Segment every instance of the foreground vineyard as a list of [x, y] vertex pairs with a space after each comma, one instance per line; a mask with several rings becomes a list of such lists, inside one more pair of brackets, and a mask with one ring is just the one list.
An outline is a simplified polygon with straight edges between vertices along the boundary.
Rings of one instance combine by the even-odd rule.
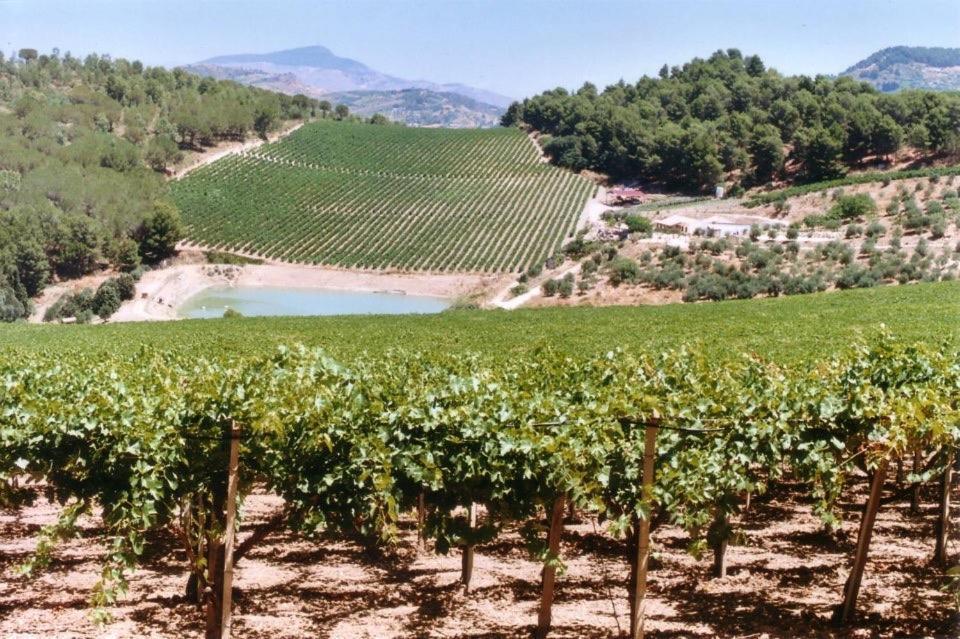
[[[509, 526], [517, 525], [550, 576], [563, 554], [553, 541], [567, 504], [606, 520], [613, 535], [636, 536], [641, 526], [670, 521], [687, 532], [692, 551], [713, 548], [718, 574], [725, 572], [724, 548], [737, 533], [731, 517], [744, 514], [746, 501], [786, 477], [805, 485], [815, 512], [829, 531], [839, 524], [837, 502], [851, 480], [865, 472], [881, 490], [890, 465], [903, 460], [913, 468], [896, 489], [948, 475], [960, 437], [960, 359], [955, 351], [905, 344], [885, 335], [820, 361], [787, 366], [751, 357], [723, 363], [683, 349], [648, 355], [613, 351], [594, 358], [573, 358], [544, 350], [508, 363], [479, 356], [435, 357], [397, 353], [344, 366], [318, 351], [294, 349], [256, 360], [196, 360], [158, 352], [91, 363], [84, 358], [5, 359], [0, 368], [0, 463], [6, 503], [17, 504], [25, 480], [42, 481], [64, 507], [60, 524], [45, 530], [30, 569], [40, 570], [81, 513], [102, 507], [106, 567], [93, 601], [108, 606], [124, 584], [124, 574], [142, 558], [152, 530], [175, 526], [191, 560], [193, 594], [221, 578], [228, 460], [232, 432], [239, 454], [239, 501], [256, 485], [282, 497], [284, 506], [266, 525], [288, 527], [303, 534], [340, 534], [373, 545], [393, 542], [401, 514], [420, 507], [422, 532], [439, 552], [491, 541]], [[945, 564], [945, 525], [929, 553]], [[654, 446], [656, 470], [643, 473], [644, 462]], [[475, 526], [464, 514], [470, 510], [484, 514]], [[540, 523], [543, 513], [553, 514], [549, 533]], [[540, 616], [548, 606], [546, 580]], [[640, 488], [651, 481], [649, 498]], [[872, 498], [867, 513], [880, 505]]]
[[189, 239], [210, 246], [246, 251], [281, 260], [362, 268], [394, 268], [435, 271], [516, 271], [544, 261], [571, 235], [593, 185], [578, 176], [541, 163], [532, 142], [517, 129], [441, 130], [329, 122], [318, 122], [304, 126], [286, 139], [242, 155], [228, 157], [192, 173], [174, 186], [174, 196], [189, 226]]

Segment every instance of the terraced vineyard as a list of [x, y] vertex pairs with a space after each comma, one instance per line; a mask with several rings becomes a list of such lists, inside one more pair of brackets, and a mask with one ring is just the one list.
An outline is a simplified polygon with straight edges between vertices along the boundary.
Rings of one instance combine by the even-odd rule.
[[516, 271], [547, 259], [574, 232], [579, 215], [593, 190], [592, 184], [579, 176], [542, 163], [535, 147], [521, 131], [513, 129], [475, 130], [420, 129], [335, 122], [317, 122], [305, 126], [287, 138], [241, 155], [233, 155], [195, 171], [174, 185], [174, 196], [184, 215], [191, 240], [211, 247], [248, 252], [285, 261], [325, 264], [356, 268], [495, 272]]

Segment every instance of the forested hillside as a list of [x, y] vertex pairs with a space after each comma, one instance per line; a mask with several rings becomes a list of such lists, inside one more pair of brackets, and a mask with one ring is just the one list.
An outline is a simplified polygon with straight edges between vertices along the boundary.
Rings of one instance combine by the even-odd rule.
[[35, 50], [22, 49], [16, 59], [0, 58], [0, 319], [10, 321], [28, 315], [30, 300], [54, 277], [78, 277], [106, 265], [130, 272], [144, 262], [156, 262], [167, 256], [181, 235], [179, 215], [167, 191], [162, 172], [184, 154], [226, 140], [241, 140], [253, 134], [263, 136], [287, 120], [315, 115], [319, 103], [303, 96], [290, 97], [233, 83], [201, 78], [179, 70], [145, 67], [139, 62], [93, 55], [81, 60], [68, 54], [39, 55]]
[[908, 147], [925, 159], [944, 155], [955, 156], [960, 150], [960, 95], [911, 90], [892, 95], [881, 94], [871, 86], [848, 78], [786, 77], [766, 67], [758, 56], [745, 56], [733, 48], [677, 67], [662, 66], [658, 78], [644, 77], [632, 85], [622, 81], [601, 91], [588, 82], [573, 94], [561, 88], [512, 104], [502, 121], [506, 125], [522, 124], [545, 134], [544, 147], [555, 163], [578, 170], [590, 169], [629, 179], [640, 179], [691, 191], [708, 190], [727, 179], [746, 187], [776, 180], [815, 181], [837, 177], [867, 161], [889, 158]]

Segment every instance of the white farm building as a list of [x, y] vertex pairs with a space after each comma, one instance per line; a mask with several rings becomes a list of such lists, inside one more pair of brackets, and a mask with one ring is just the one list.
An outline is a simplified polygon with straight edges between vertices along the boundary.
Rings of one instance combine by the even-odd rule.
[[738, 216], [716, 215], [706, 218], [697, 218], [676, 214], [654, 221], [655, 229], [662, 232], [690, 235], [701, 234], [706, 235], [733, 236], [748, 235], [752, 226], [756, 225], [762, 227], [780, 227], [785, 225], [782, 221], [756, 216]]

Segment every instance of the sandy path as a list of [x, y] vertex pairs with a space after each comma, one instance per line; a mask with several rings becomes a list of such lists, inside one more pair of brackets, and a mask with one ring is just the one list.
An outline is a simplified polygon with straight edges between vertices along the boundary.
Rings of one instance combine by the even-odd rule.
[[[512, 310], [520, 307], [538, 297], [542, 296], [542, 285], [533, 286], [526, 292], [520, 295], [512, 297], [511, 289], [517, 284], [512, 281], [508, 287], [500, 291], [490, 303], [495, 307], [507, 310]], [[550, 278], [559, 280], [569, 273], [576, 275], [581, 271], [582, 263], [578, 262], [567, 268], [562, 269], [550, 274], [542, 280], [545, 281]]]
[[138, 284], [135, 299], [125, 303], [109, 321], [116, 322], [178, 319], [177, 308], [185, 301], [208, 287], [223, 285], [251, 287], [265, 286], [360, 292], [385, 292], [438, 297], [452, 299], [465, 295], [480, 287], [488, 285], [497, 276], [453, 274], [434, 274], [349, 271], [313, 266], [276, 263], [257, 265], [233, 266], [205, 264], [184, 264], [147, 272]]

